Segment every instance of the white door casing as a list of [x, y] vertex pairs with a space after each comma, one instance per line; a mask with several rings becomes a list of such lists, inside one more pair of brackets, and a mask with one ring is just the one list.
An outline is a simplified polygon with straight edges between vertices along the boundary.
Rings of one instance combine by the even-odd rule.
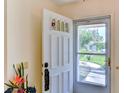
[[[42, 93], [73, 93], [73, 27], [72, 20], [59, 14], [53, 12], [46, 9], [44, 9], [43, 21], [43, 25], [42, 40], [42, 44], [43, 60], [42, 64], [47, 63], [48, 63], [49, 77], [50, 82], [49, 86], [49, 90], [47, 91], [44, 90], [44, 83], [45, 85], [44, 78], [44, 66], [43, 69], [43, 76]], [[69, 25], [69, 31], [67, 32], [55, 31], [50, 29], [51, 19], [53, 19], [54, 18], [60, 20], [66, 21]]]

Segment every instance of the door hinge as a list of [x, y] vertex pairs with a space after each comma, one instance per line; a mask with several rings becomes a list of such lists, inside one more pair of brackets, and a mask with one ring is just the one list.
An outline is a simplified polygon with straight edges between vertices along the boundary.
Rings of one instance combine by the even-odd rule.
[[112, 68], [111, 67], [111, 60], [109, 56], [107, 62], [108, 67]]

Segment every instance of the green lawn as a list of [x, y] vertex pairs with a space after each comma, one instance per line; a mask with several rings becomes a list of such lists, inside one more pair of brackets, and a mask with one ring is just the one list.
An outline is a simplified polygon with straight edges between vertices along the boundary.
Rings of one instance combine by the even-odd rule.
[[90, 55], [89, 56], [87, 55], [80, 55], [80, 61], [83, 62], [83, 61], [95, 63], [100, 65], [103, 66], [105, 65], [105, 56]]

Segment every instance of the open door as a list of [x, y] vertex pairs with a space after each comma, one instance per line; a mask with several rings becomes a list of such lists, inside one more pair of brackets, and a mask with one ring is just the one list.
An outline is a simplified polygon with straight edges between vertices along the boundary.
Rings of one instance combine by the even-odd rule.
[[72, 20], [68, 18], [53, 12], [46, 9], [44, 9], [43, 22], [42, 42], [43, 60], [42, 65], [43, 63], [43, 78], [42, 93], [73, 93], [73, 33]]

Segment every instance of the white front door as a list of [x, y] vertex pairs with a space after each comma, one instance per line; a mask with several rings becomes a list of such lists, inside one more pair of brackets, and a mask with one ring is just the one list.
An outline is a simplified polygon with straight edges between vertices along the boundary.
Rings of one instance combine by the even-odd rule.
[[42, 42], [42, 48], [43, 56], [42, 54], [43, 59], [43, 63], [42, 61], [43, 67], [43, 88], [42, 93], [73, 93], [73, 46], [73, 37], [72, 20], [68, 18], [53, 12], [46, 9], [44, 9], [43, 22]]

